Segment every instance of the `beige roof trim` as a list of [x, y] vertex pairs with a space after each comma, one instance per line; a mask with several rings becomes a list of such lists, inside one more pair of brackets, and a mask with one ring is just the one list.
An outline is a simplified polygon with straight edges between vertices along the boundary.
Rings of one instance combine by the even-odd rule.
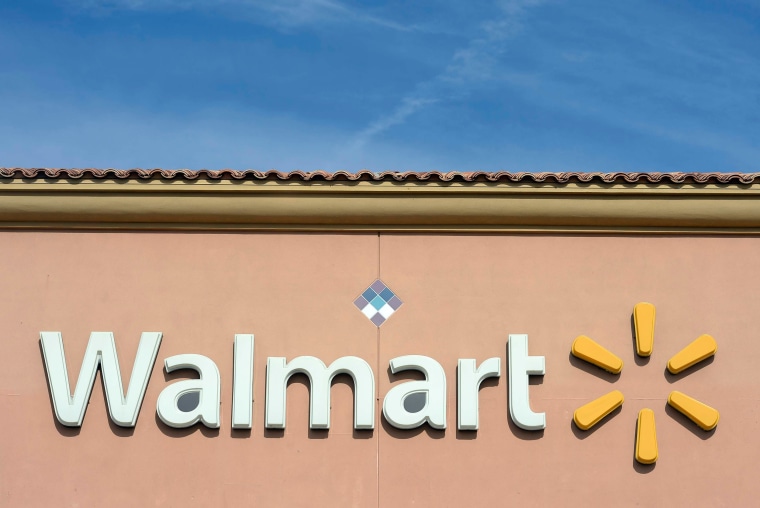
[[[750, 234], [760, 234], [760, 179], [757, 174], [733, 174], [734, 180], [723, 181], [686, 175], [677, 182], [666, 178], [653, 183], [650, 178], [588, 178], [544, 178], [539, 181], [530, 177], [489, 179], [482, 178], [418, 179], [414, 175], [358, 178], [303, 178], [281, 173], [255, 178], [214, 177], [198, 172], [193, 179], [153, 174], [136, 178], [134, 173], [94, 175], [83, 173], [73, 176], [63, 171], [51, 177], [42, 170], [14, 170], [12, 175], [0, 175], [0, 229], [91, 229], [382, 232], [539, 233]], [[41, 171], [35, 174], [20, 171]]]

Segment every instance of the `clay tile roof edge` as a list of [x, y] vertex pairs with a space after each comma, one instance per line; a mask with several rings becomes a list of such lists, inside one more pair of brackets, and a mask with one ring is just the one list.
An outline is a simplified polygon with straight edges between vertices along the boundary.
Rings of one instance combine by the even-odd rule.
[[349, 181], [440, 182], [542, 183], [555, 184], [580, 183], [623, 184], [728, 184], [748, 185], [760, 183], [760, 173], [716, 172], [703, 173], [693, 172], [493, 172], [479, 171], [466, 172], [452, 171], [448, 172], [430, 171], [426, 172], [394, 171], [375, 172], [367, 170], [355, 172], [342, 171], [330, 172], [320, 170], [283, 172], [275, 170], [262, 171], [249, 169], [245, 170], [223, 169], [219, 170], [151, 169], [41, 168], [28, 168], [0, 167], [0, 179], [89, 179], [188, 180], [204, 179], [215, 180], [229, 179], [236, 180], [269, 180], [303, 182], [316, 181]]

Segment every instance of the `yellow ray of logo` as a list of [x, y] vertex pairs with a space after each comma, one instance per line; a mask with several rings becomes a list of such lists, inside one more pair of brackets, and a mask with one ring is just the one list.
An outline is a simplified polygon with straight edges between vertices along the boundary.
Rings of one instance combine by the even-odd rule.
[[571, 347], [571, 351], [574, 356], [614, 374], [619, 374], [622, 370], [623, 366], [623, 362], [619, 357], [608, 350], [585, 335], [581, 335], [576, 338]]
[[714, 429], [717, 425], [719, 420], [719, 412], [715, 409], [701, 402], [678, 391], [672, 391], [668, 398], [668, 404], [686, 416], [704, 430], [707, 431]]
[[677, 374], [698, 363], [714, 355], [717, 350], [717, 343], [712, 336], [706, 334], [699, 337], [680, 351], [669, 360], [667, 366], [670, 373]]
[[650, 409], [645, 408], [640, 411], [638, 416], [636, 440], [635, 455], [636, 460], [642, 464], [651, 464], [655, 463], [658, 457], [658, 450], [656, 434], [654, 412]]
[[586, 404], [575, 411], [573, 418], [576, 425], [583, 430], [588, 430], [599, 422], [623, 403], [625, 399], [621, 391], [614, 390]]
[[652, 355], [654, 338], [655, 314], [655, 306], [650, 303], [642, 302], [636, 304], [633, 311], [636, 340], [637, 355], [644, 357]]

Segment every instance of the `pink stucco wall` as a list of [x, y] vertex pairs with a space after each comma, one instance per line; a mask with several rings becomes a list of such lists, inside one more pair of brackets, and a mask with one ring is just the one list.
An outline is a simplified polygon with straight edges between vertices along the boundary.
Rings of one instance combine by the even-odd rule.
[[[1, 232], [0, 237], [0, 506], [450, 506], [527, 504], [541, 506], [636, 505], [749, 506], [760, 496], [755, 467], [760, 449], [760, 344], [757, 337], [760, 238], [676, 237], [496, 236]], [[339, 381], [332, 390], [332, 427], [329, 432], [308, 430], [308, 389], [300, 379], [288, 389], [288, 426], [284, 433], [264, 430], [264, 385], [266, 356], [314, 355], [328, 363], [340, 356], [359, 355], [375, 369], [380, 404], [389, 387], [410, 377], [388, 375], [388, 360], [403, 354], [423, 354], [437, 359], [447, 371], [448, 429], [396, 430], [383, 421], [379, 405], [375, 431], [352, 431], [352, 389]], [[91, 331], [114, 331], [126, 383], [141, 331], [162, 331], [163, 341], [138, 422], [132, 431], [109, 425], [101, 384], [97, 381], [81, 430], [55, 425], [39, 343], [40, 330], [62, 331], [72, 387]], [[486, 382], [480, 393], [480, 432], [456, 431], [456, 359], [505, 356], [508, 333], [529, 333], [531, 354], [546, 356], [546, 376], [530, 385], [533, 410], [546, 412], [547, 428], [541, 432], [520, 431], [508, 420], [506, 368], [500, 380]], [[162, 373], [163, 358], [180, 353], [202, 353], [217, 362], [222, 378], [222, 429], [169, 429], [155, 417], [156, 398], [166, 384], [179, 377]], [[230, 430], [233, 334], [255, 333], [254, 426], [250, 433]], [[378, 329], [351, 303], [378, 275], [401, 297], [405, 305]], [[626, 365], [618, 379], [569, 358], [570, 344], [579, 333], [590, 336], [623, 358]], [[712, 334], [720, 345], [715, 360], [676, 377], [664, 374], [667, 359], [703, 332]], [[621, 411], [590, 432], [581, 432], [571, 424], [574, 409], [614, 388], [627, 396]], [[722, 414], [717, 430], [708, 434], [666, 407], [667, 394], [675, 388], [716, 407]], [[635, 359], [630, 321], [632, 306], [642, 300], [657, 306], [656, 346], [649, 362]], [[660, 458], [654, 468], [633, 463], [636, 413], [645, 406], [655, 411]]]

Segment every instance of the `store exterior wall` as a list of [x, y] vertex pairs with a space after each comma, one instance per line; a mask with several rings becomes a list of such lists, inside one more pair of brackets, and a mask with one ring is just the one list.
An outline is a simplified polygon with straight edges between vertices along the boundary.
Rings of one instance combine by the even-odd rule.
[[[0, 415], [0, 506], [451, 506], [517, 503], [540, 506], [636, 505], [748, 506], [760, 495], [754, 472], [760, 445], [760, 378], [755, 323], [760, 310], [760, 273], [754, 269], [760, 250], [760, 238], [752, 228], [736, 233], [737, 224], [678, 223], [629, 225], [641, 231], [558, 231], [551, 228], [526, 234], [509, 228], [486, 234], [447, 226], [445, 231], [402, 231], [386, 225], [348, 231], [346, 227], [245, 229], [238, 231], [172, 227], [81, 227], [81, 222], [56, 225], [33, 210], [25, 212], [38, 222], [22, 221], [0, 201], [0, 218], [7, 222], [0, 234], [0, 363]], [[126, 428], [110, 423], [101, 381], [96, 381], [82, 427], [64, 427], [55, 419], [39, 337], [42, 331], [61, 331], [73, 390], [91, 331], [113, 331], [126, 387], [142, 331], [160, 331], [164, 335], [135, 428]], [[305, 376], [293, 378], [288, 389], [286, 430], [264, 429], [266, 358], [312, 355], [327, 363], [351, 354], [369, 362], [376, 385], [375, 430], [353, 429], [353, 389], [347, 377], [339, 377], [332, 388], [330, 430], [309, 430], [309, 391]], [[155, 415], [159, 393], [188, 373], [164, 373], [163, 359], [182, 353], [204, 354], [217, 364], [221, 379], [221, 428], [170, 428]], [[382, 415], [383, 399], [391, 388], [421, 375], [389, 372], [390, 359], [408, 354], [431, 356], [446, 371], [446, 428], [394, 429]], [[528, 334], [530, 355], [545, 357], [545, 376], [532, 376], [529, 391], [532, 410], [546, 413], [545, 430], [521, 430], [508, 416], [508, 335]], [[501, 358], [501, 378], [485, 380], [479, 392], [479, 431], [457, 430], [457, 359], [474, 358], [479, 363], [493, 356]], [[255, 334], [252, 430], [231, 429], [234, 335]], [[355, 298], [380, 278], [404, 303], [378, 327], [354, 305]], [[615, 376], [570, 356], [571, 342], [585, 333], [623, 359], [623, 373]], [[721, 411], [717, 429], [705, 432], [665, 403], [671, 390], [679, 390]], [[664, 371], [669, 358], [705, 332], [716, 338], [719, 350], [715, 356], [676, 376]], [[635, 355], [631, 310], [638, 301], [656, 305], [655, 351], [648, 360]], [[626, 396], [622, 407], [588, 432], [573, 424], [574, 410], [615, 388]], [[634, 460], [636, 416], [643, 407], [654, 410], [660, 458], [651, 466]], [[682, 229], [664, 234], [659, 228]]]

